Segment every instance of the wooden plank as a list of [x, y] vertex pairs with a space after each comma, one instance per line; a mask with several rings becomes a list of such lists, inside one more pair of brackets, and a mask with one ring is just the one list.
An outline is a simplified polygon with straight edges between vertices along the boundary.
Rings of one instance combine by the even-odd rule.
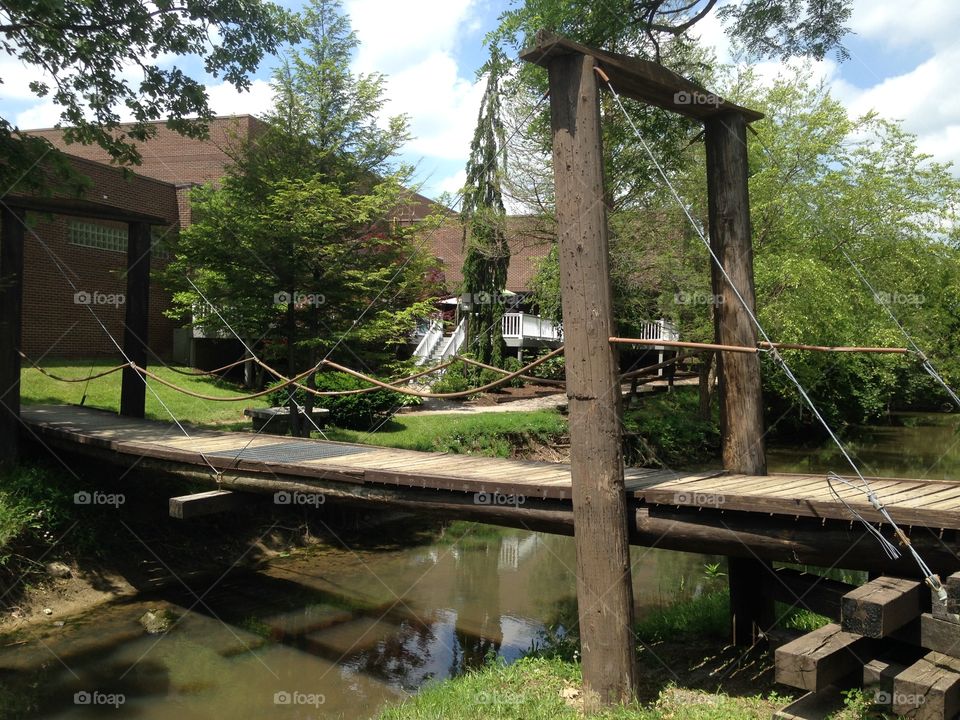
[[922, 605], [923, 598], [922, 583], [916, 580], [882, 576], [868, 582], [846, 594], [841, 603], [841, 624], [844, 631], [854, 633], [873, 638], [882, 638], [917, 618], [923, 610]]
[[892, 699], [892, 709], [895, 714], [918, 720], [941, 720], [954, 717], [960, 710], [960, 660], [940, 653], [931, 652], [897, 675], [894, 679]]
[[520, 57], [525, 61], [548, 67], [558, 56], [581, 53], [592, 57], [608, 76], [617, 92], [625, 96], [687, 116], [701, 120], [723, 113], [734, 112], [741, 113], [751, 121], [764, 117], [759, 112], [738, 106], [730, 102], [658, 64], [648, 61], [584, 46], [549, 32], [537, 33], [534, 46], [521, 52]]
[[233, 492], [220, 490], [211, 491], [169, 498], [169, 513], [171, 517], [178, 519], [189, 519], [232, 511], [238, 508], [242, 502], [241, 496]]
[[796, 688], [815, 692], [837, 682], [859, 670], [871, 653], [874, 640], [843, 631], [838, 624], [828, 624], [780, 647], [775, 652], [775, 676], [777, 682]]
[[877, 697], [879, 693], [885, 693], [892, 694], [894, 678], [906, 669], [909, 665], [890, 659], [873, 658], [864, 664], [862, 683], [864, 690], [874, 693], [874, 699], [883, 699]]

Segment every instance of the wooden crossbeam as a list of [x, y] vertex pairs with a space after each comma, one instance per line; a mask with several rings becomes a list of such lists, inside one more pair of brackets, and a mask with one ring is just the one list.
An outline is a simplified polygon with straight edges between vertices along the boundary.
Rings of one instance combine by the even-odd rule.
[[194, 494], [169, 498], [169, 513], [171, 517], [178, 519], [189, 519], [236, 510], [241, 505], [241, 495], [222, 489]]
[[775, 653], [775, 676], [777, 682], [800, 689], [817, 692], [860, 671], [865, 661], [872, 656], [873, 640], [843, 631], [838, 624], [828, 624], [778, 648]]

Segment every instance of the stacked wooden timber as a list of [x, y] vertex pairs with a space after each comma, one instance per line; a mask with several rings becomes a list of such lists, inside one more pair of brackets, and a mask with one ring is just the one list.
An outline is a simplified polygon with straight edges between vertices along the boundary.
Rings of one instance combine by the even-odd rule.
[[921, 581], [887, 576], [879, 577], [843, 595], [840, 602], [839, 623], [831, 623], [781, 646], [775, 653], [776, 681], [809, 692], [773, 717], [778, 720], [802, 719], [822, 719], [842, 707], [841, 690], [860, 686], [872, 698], [878, 712], [920, 720], [950, 720], [960, 716], [960, 572], [946, 578], [947, 599], [941, 602]]

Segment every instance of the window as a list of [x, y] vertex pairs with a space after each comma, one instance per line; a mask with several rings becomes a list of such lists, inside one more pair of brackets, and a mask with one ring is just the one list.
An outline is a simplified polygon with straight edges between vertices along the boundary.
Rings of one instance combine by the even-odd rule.
[[[128, 228], [111, 227], [89, 222], [70, 222], [68, 229], [68, 237], [71, 244], [79, 246], [111, 251], [126, 253], [128, 244]], [[164, 238], [168, 233], [168, 227], [152, 226], [151, 231], [153, 255], [159, 259], [168, 259], [170, 254]]]
[[89, 222], [70, 222], [68, 230], [69, 242], [74, 245], [125, 253], [127, 249], [127, 229], [111, 227]]

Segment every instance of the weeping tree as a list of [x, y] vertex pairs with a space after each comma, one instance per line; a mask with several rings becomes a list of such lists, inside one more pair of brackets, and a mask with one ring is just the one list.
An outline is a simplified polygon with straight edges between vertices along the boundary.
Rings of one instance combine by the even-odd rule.
[[500, 84], [506, 65], [505, 58], [498, 48], [494, 47], [487, 65], [488, 77], [468, 158], [461, 216], [464, 235], [463, 291], [469, 304], [468, 347], [481, 362], [499, 366], [502, 362], [502, 319], [504, 311], [504, 295], [510, 258], [510, 250], [506, 235], [506, 216], [501, 187], [502, 173], [507, 164], [504, 128], [501, 118]]

